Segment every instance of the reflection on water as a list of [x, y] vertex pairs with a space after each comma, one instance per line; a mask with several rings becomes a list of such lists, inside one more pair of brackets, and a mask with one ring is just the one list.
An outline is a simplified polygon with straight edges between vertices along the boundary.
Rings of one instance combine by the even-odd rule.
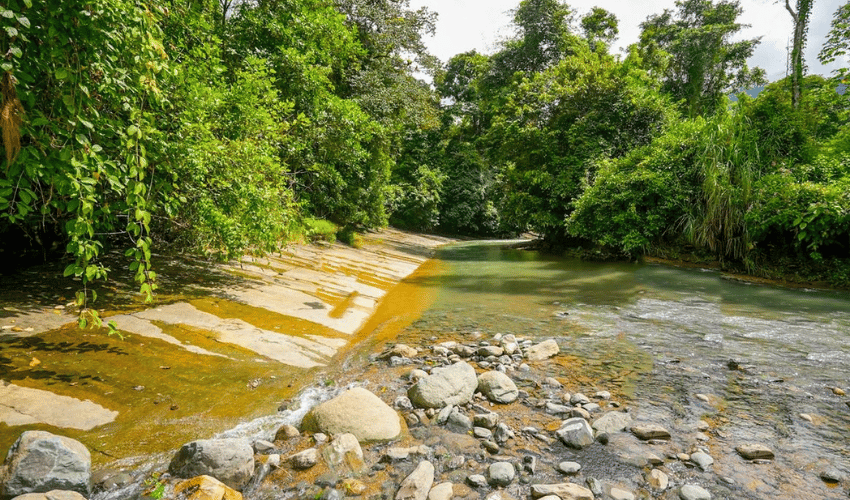
[[[827, 489], [817, 478], [818, 470], [831, 465], [843, 470], [850, 459], [845, 432], [850, 426], [850, 407], [830, 387], [847, 387], [850, 362], [850, 295], [845, 292], [802, 290], [729, 281], [713, 271], [631, 263], [593, 263], [547, 256], [531, 251], [503, 249], [497, 244], [468, 243], [444, 248], [438, 257], [446, 263], [443, 273], [422, 284], [439, 289], [434, 305], [413, 325], [418, 335], [454, 335], [509, 333], [535, 338], [556, 337], [564, 352], [573, 356], [576, 365], [560, 374], [580, 385], [573, 390], [607, 389], [634, 399], [630, 403], [634, 416], [663, 423], [687, 435], [701, 418], [712, 423], [710, 447], [717, 460], [716, 472], [747, 486], [729, 487], [741, 498], [831, 498], [844, 493]], [[778, 458], [770, 471], [761, 468], [757, 486], [733, 452], [738, 443], [763, 441], [775, 449]], [[798, 482], [806, 483], [806, 491], [787, 492]], [[696, 398], [697, 394], [711, 395], [708, 403]], [[684, 438], [681, 445], [684, 449], [695, 443]], [[581, 387], [592, 382], [600, 387]]]

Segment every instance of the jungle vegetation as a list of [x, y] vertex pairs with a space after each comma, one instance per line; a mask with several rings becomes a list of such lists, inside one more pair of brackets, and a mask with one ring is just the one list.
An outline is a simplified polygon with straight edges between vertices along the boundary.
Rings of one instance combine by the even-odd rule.
[[[617, 17], [598, 7], [582, 18], [560, 0], [521, 0], [513, 12], [514, 31], [493, 54], [462, 53], [443, 63], [428, 53], [422, 39], [435, 31], [435, 13], [410, 7], [408, 0], [7, 0], [0, 9], [0, 148], [0, 258], [15, 267], [25, 258], [70, 258], [64, 273], [82, 281], [78, 302], [84, 308], [92, 298], [86, 284], [108, 277], [101, 258], [107, 248], [123, 248], [143, 295], [150, 300], [156, 284], [154, 250], [182, 249], [222, 260], [272, 250], [293, 239], [377, 228], [390, 224], [409, 229], [469, 235], [510, 235], [532, 231], [554, 248], [602, 249], [631, 259], [645, 254], [697, 252], [757, 274], [783, 269], [843, 285], [850, 285], [850, 100], [835, 90], [849, 72], [806, 76], [802, 54], [811, 0], [785, 5], [794, 20], [794, 70], [788, 78], [768, 84], [763, 71], [745, 64], [760, 40], [739, 40], [741, 7], [737, 0], [677, 0], [676, 7], [645, 19], [640, 40], [620, 56], [609, 47], [618, 32]], [[820, 59], [847, 63], [850, 46], [850, 3], [838, 9]], [[740, 92], [765, 83], [767, 88], [753, 99]]]

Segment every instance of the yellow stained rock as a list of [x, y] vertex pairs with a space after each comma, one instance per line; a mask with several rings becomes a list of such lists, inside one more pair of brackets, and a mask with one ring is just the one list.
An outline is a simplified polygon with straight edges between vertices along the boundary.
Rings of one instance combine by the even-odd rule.
[[211, 476], [203, 475], [182, 482], [177, 485], [174, 490], [176, 497], [181, 500], [243, 500], [242, 494], [225, 485]]

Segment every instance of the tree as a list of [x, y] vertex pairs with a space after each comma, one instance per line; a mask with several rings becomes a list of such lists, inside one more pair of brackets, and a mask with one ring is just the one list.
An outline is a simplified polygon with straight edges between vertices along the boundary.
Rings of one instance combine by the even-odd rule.
[[592, 51], [596, 51], [599, 44], [610, 45], [619, 33], [618, 26], [618, 20], [614, 14], [600, 7], [594, 7], [591, 12], [583, 17], [580, 24]]
[[[841, 56], [848, 56], [850, 53], [850, 1], [835, 11], [831, 25], [831, 30], [828, 35], [825, 43], [818, 57], [821, 62], [825, 64], [833, 62]], [[847, 78], [850, 72], [847, 67], [836, 70], [838, 78]], [[846, 62], [850, 65], [850, 57], [848, 57]]]
[[[662, 14], [651, 16], [641, 25], [642, 31], [640, 43], [640, 51], [648, 51], [656, 46], [670, 55], [663, 73], [663, 90], [684, 101], [685, 110], [689, 116], [710, 115], [717, 109], [725, 95], [741, 89], [764, 83], [764, 72], [761, 68], [748, 69], [746, 62], [761, 39], [757, 38], [733, 42], [732, 38], [743, 28], [748, 26], [735, 22], [742, 12], [738, 0], [721, 0], [715, 3], [711, 0], [676, 0], [677, 12], [666, 9]], [[660, 59], [656, 55], [652, 60]]]
[[797, 10], [792, 9], [789, 3], [789, 0], [785, 0], [785, 7], [793, 19], [794, 28], [793, 43], [791, 57], [792, 72], [791, 76], [792, 92], [792, 105], [796, 110], [799, 106], [801, 95], [801, 83], [806, 69], [804, 64], [803, 55], [808, 27], [809, 17], [813, 0], [797, 0], [796, 4]]

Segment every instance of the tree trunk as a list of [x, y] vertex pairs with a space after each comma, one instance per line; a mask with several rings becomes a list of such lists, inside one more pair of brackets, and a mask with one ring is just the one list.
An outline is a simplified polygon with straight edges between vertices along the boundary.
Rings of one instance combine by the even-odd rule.
[[791, 61], [792, 71], [791, 75], [792, 93], [792, 104], [795, 109], [798, 108], [801, 99], [802, 89], [802, 81], [805, 67], [803, 61], [803, 50], [805, 45], [809, 16], [812, 4], [814, 0], [797, 0], [797, 9], [796, 13], [791, 7], [788, 0], [785, 0], [785, 6], [792, 17], [794, 25], [794, 36], [791, 57]]

